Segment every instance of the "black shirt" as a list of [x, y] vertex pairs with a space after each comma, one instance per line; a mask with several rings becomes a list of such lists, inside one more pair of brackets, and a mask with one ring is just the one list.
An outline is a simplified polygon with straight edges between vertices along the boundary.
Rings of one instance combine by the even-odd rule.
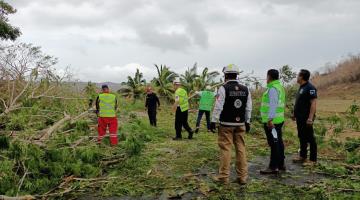
[[308, 118], [310, 113], [311, 104], [311, 100], [317, 98], [317, 90], [310, 82], [304, 83], [306, 84], [301, 85], [298, 91], [294, 108], [294, 112], [295, 118], [299, 121], [307, 121]]
[[146, 98], [145, 107], [147, 107], [149, 109], [156, 109], [158, 105], [159, 106], [160, 106], [160, 102], [156, 94], [154, 93], [150, 93], [152, 94], [147, 94]]

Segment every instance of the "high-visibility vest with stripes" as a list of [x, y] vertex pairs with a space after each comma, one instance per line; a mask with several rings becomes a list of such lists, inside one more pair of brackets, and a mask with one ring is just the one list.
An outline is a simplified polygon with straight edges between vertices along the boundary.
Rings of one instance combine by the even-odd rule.
[[114, 94], [106, 93], [101, 93], [103, 94], [99, 94], [99, 116], [102, 117], [116, 117], [116, 112], [115, 108], [116, 102], [116, 97]]
[[262, 97], [262, 101], [260, 111], [261, 113], [262, 123], [267, 123], [269, 119], [269, 112], [270, 108], [269, 105], [270, 101], [269, 96], [269, 90], [274, 87], [277, 91], [278, 95], [278, 104], [276, 108], [276, 114], [274, 118], [273, 119], [273, 123], [275, 124], [279, 124], [285, 121], [285, 115], [284, 117], [285, 111], [285, 91], [279, 80], [275, 80], [268, 84], [266, 92], [264, 93]]
[[215, 99], [214, 93], [210, 91], [203, 91], [202, 90], [201, 95], [199, 106], [199, 110], [211, 111], [212, 108], [214, 103]]
[[181, 88], [178, 88], [175, 92], [175, 96], [178, 96], [179, 98], [179, 105], [182, 113], [183, 112], [184, 112], [188, 110], [189, 109], [188, 96], [188, 95], [185, 89]]

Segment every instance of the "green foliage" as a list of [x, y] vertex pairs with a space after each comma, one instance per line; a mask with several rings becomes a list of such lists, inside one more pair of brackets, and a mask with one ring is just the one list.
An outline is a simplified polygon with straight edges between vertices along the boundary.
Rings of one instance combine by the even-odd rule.
[[358, 148], [357, 151], [347, 152], [346, 157], [346, 163], [350, 164], [359, 165], [360, 163], [360, 148]]
[[140, 98], [142, 93], [144, 93], [144, 87], [146, 83], [146, 81], [147, 80], [143, 79], [143, 73], [140, 72], [139, 69], [136, 69], [136, 73], [135, 73], [134, 77], [128, 76], [128, 80], [126, 84], [127, 86], [131, 88], [131, 91], [130, 96], [135, 100]]
[[89, 124], [88, 122], [83, 120], [80, 120], [76, 122], [75, 125], [75, 130], [80, 133], [89, 133], [90, 129]]
[[360, 147], [360, 138], [356, 139], [352, 138], [347, 138], [347, 139], [344, 146], [345, 148], [348, 152], [352, 152], [356, 150], [356, 149]]
[[138, 155], [141, 151], [144, 145], [142, 141], [135, 135], [131, 135], [127, 137], [124, 145], [127, 152], [131, 155]]
[[16, 175], [14, 171], [15, 165], [14, 161], [8, 160], [3, 160], [1, 161], [0, 170], [0, 194], [10, 194], [15, 190], [14, 185], [16, 185], [19, 179]]
[[283, 67], [279, 69], [280, 79], [284, 84], [286, 83], [290, 83], [295, 77], [296, 79], [296, 72], [293, 72], [291, 67], [287, 65], [284, 65]]
[[9, 21], [7, 16], [10, 14], [12, 14], [16, 13], [16, 9], [15, 9], [9, 4], [1, 0], [0, 3], [0, 38], [3, 40], [14, 40], [21, 35], [19, 28], [15, 27], [8, 23], [8, 21]]
[[360, 107], [355, 100], [349, 107], [346, 114], [346, 119], [348, 127], [356, 130], [360, 130], [360, 122], [358, 114]]
[[28, 122], [28, 117], [25, 116], [27, 115], [18, 114], [14, 114], [9, 118], [9, 122], [6, 124], [6, 128], [7, 130], [16, 131], [21, 131], [25, 129]]
[[9, 143], [9, 139], [8, 137], [4, 135], [5, 136], [1, 135], [0, 138], [0, 150], [7, 149], [8, 149], [10, 145]]
[[159, 66], [155, 64], [155, 66], [157, 70], [157, 77], [155, 77], [152, 81], [152, 83], [156, 88], [159, 95], [165, 97], [168, 101], [172, 100], [173, 94], [174, 93], [173, 88], [172, 82], [177, 75], [176, 73], [172, 71], [165, 65], [161, 65]]
[[346, 167], [336, 165], [322, 164], [317, 167], [320, 170], [329, 174], [336, 175], [345, 175], [347, 172], [348, 171], [344, 168]]

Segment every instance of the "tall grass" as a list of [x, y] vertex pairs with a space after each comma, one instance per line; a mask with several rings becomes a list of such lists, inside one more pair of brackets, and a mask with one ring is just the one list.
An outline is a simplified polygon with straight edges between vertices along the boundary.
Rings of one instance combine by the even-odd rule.
[[325, 73], [322, 73], [316, 72], [312, 79], [312, 82], [319, 88], [326, 88], [332, 85], [337, 84], [359, 82], [360, 84], [360, 54], [358, 55], [352, 55], [345, 59], [341, 61], [336, 65], [328, 67]]

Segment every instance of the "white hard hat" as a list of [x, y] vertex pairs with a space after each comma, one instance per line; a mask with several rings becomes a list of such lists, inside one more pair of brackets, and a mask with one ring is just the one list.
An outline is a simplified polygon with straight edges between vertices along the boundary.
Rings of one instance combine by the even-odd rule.
[[210, 85], [206, 86], [205, 90], [206, 89], [207, 90], [211, 90], [212, 88]]
[[227, 74], [232, 73], [234, 73], [239, 74], [240, 72], [239, 67], [233, 64], [230, 64], [226, 66], [223, 68], [223, 73]]
[[173, 80], [173, 84], [181, 84], [181, 81], [179, 77], [177, 77]]

